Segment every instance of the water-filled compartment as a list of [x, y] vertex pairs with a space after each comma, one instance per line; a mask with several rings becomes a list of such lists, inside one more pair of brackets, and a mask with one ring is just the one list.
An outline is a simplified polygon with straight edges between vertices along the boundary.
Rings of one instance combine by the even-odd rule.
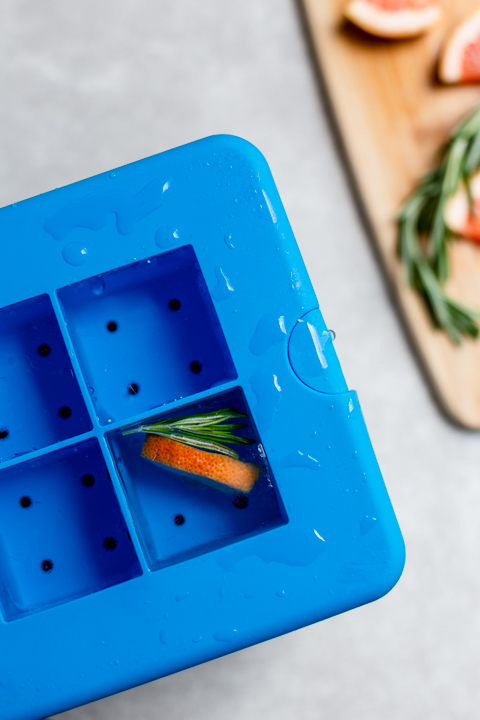
[[72, 285], [62, 289], [58, 293], [80, 364], [100, 421], [103, 425], [125, 419], [173, 401], [208, 389], [236, 378], [236, 372], [212, 302], [192, 247], [186, 246]]
[[122, 514], [97, 439], [91, 439], [78, 444], [0, 471], [0, 603], [5, 620], [11, 620], [91, 593], [141, 575], [141, 569]]
[[44, 295], [0, 309], [0, 463], [22, 454], [54, 444], [90, 430], [92, 425], [76, 379], [49, 297]]
[[122, 434], [134, 426], [110, 432], [107, 436], [116, 465], [123, 482], [138, 534], [141, 539], [151, 569], [157, 569], [213, 550], [286, 523], [287, 517], [259, 437], [250, 415], [243, 393], [239, 387], [197, 403], [188, 404], [174, 411], [151, 418], [149, 422], [233, 408], [247, 415], [245, 419], [229, 420], [225, 423], [241, 423], [247, 426], [233, 433], [255, 441], [249, 445], [228, 445], [239, 454], [240, 461], [257, 464], [263, 471], [248, 495], [225, 486], [224, 491], [208, 485], [209, 479], [195, 476], [146, 459], [141, 456], [143, 444], [148, 436], [144, 433]]

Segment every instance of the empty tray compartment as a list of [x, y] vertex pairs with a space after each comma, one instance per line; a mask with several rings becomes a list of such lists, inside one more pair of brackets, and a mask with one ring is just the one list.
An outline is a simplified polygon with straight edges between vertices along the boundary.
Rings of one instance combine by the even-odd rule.
[[122, 514], [97, 439], [92, 439], [0, 471], [0, 605], [6, 620], [13, 620], [24, 615], [98, 591], [140, 575], [141, 569]]
[[236, 378], [236, 374], [231, 357], [201, 271], [191, 246], [186, 246], [61, 289], [58, 294], [85, 379], [89, 387], [99, 420], [103, 425], [131, 417], [180, 398], [195, 394]]
[[228, 445], [238, 453], [241, 461], [258, 465], [262, 472], [248, 495], [226, 486], [222, 492], [218, 485], [211, 487], [208, 477], [197, 477], [178, 469], [174, 470], [156, 462], [151, 462], [140, 455], [147, 433], [139, 432], [125, 435], [122, 430], [111, 431], [107, 436], [118, 470], [123, 481], [137, 531], [143, 543], [150, 567], [157, 569], [218, 548], [286, 523], [287, 518], [266, 458], [259, 436], [253, 423], [241, 389], [236, 388], [198, 403], [189, 404], [172, 412], [152, 418], [150, 422], [202, 413], [209, 413], [224, 409], [236, 409], [248, 417], [225, 422], [247, 425], [234, 433], [255, 442], [247, 445]]
[[89, 431], [92, 425], [71, 364], [49, 297], [43, 295], [17, 304], [0, 309], [0, 462], [34, 450], [42, 448]]

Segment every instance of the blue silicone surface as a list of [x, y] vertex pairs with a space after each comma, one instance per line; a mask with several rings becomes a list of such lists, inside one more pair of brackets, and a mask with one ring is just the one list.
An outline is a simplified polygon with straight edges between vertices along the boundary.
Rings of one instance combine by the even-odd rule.
[[[404, 544], [368, 436], [356, 393], [348, 390], [333, 345], [266, 161], [252, 145], [236, 137], [214, 136], [2, 209], [2, 280], [0, 287], [0, 713], [5, 720], [35, 720], [282, 634], [379, 598], [393, 587], [403, 570]], [[137, 424], [232, 407], [247, 415], [243, 434], [255, 442], [240, 447], [240, 460], [260, 465], [262, 474], [249, 495], [221, 492], [216, 486], [140, 458], [144, 434], [122, 434]]]

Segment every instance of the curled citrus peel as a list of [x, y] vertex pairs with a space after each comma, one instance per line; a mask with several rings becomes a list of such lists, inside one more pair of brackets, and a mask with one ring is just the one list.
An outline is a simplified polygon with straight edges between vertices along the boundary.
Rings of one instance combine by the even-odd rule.
[[480, 8], [477, 8], [474, 12], [467, 16], [452, 32], [444, 45], [439, 64], [438, 74], [441, 81], [448, 84], [480, 82]]
[[218, 488], [226, 492], [233, 491], [248, 494], [262, 473], [263, 468], [253, 463], [248, 463], [225, 455], [204, 451], [157, 435], [147, 434], [142, 450], [142, 457], [181, 472], [210, 480], [218, 484]]
[[436, 0], [351, 0], [347, 3], [344, 14], [346, 18], [366, 32], [379, 37], [395, 39], [414, 37], [424, 33], [437, 22], [441, 15], [441, 10]]

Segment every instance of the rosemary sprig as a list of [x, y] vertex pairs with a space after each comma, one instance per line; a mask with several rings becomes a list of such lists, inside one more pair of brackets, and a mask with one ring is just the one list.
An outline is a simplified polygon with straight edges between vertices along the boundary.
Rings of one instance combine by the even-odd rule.
[[248, 427], [247, 423], [224, 423], [231, 419], [248, 419], [248, 416], [233, 409], [223, 409], [213, 412], [193, 415], [172, 419], [166, 419], [151, 423], [142, 424], [123, 431], [123, 436], [139, 432], [154, 434], [174, 440], [183, 444], [226, 455], [233, 458], [238, 459], [240, 455], [227, 446], [231, 444], [252, 444], [256, 441], [232, 434], [238, 430]]
[[398, 252], [405, 270], [407, 282], [423, 299], [434, 326], [444, 330], [454, 344], [460, 344], [464, 336], [479, 337], [480, 310], [468, 307], [449, 297], [443, 287], [449, 275], [448, 256], [448, 243], [454, 237], [446, 226], [444, 214], [446, 201], [455, 193], [462, 181], [466, 186], [472, 208], [473, 204], [470, 191], [470, 178], [480, 165], [480, 106], [455, 129], [445, 147], [440, 165], [426, 175], [401, 209], [398, 219], [399, 228]]

